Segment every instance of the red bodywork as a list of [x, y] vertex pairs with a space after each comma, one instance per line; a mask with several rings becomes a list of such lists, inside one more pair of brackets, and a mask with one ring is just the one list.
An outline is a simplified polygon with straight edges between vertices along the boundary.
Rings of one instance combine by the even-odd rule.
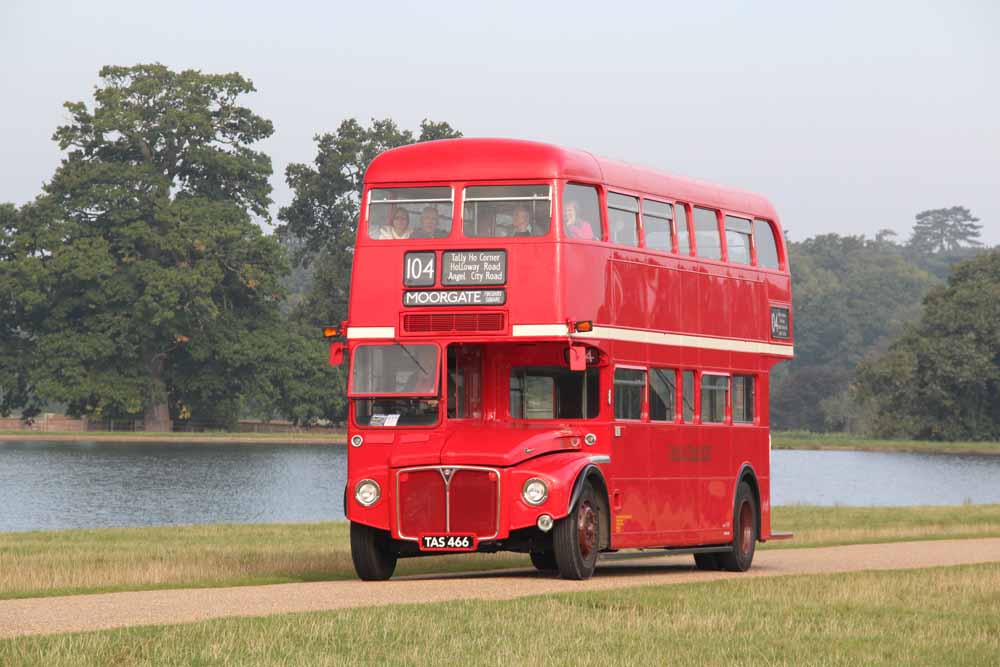
[[[440, 387], [446, 387], [446, 349], [457, 342], [477, 353], [473, 416], [447, 420], [448, 394], [439, 389], [440, 418], [435, 426], [359, 428], [352, 409], [348, 436], [362, 435], [363, 445], [349, 447], [346, 511], [350, 520], [390, 531], [394, 539], [413, 540], [422, 533], [475, 533], [480, 543], [501, 542], [515, 530], [534, 527], [540, 514], [566, 517], [577, 476], [594, 465], [606, 481], [610, 518], [610, 548], [723, 544], [732, 540], [733, 504], [737, 483], [747, 475], [759, 496], [761, 540], [770, 538], [770, 458], [768, 380], [771, 367], [792, 355], [790, 276], [776, 210], [761, 196], [597, 158], [587, 153], [532, 142], [486, 139], [457, 139], [417, 144], [382, 153], [365, 174], [365, 205], [370, 188], [445, 186], [454, 187], [451, 233], [444, 239], [371, 240], [367, 232], [367, 206], [362, 206], [353, 271], [347, 334], [351, 364], [359, 344], [423, 342], [441, 346]], [[441, 250], [506, 250], [506, 302], [501, 306], [405, 307], [402, 301], [404, 252]], [[646, 232], [639, 230], [640, 248], [609, 243], [606, 197], [608, 191], [685, 206], [688, 226], [692, 224], [691, 205], [716, 210], [722, 243], [722, 261], [695, 257], [641, 247]], [[569, 366], [565, 350], [575, 342], [599, 350], [599, 413], [592, 419], [521, 420], [510, 417], [510, 368], [525, 363]], [[462, 192], [467, 185], [549, 184], [552, 188], [552, 220], [547, 236], [524, 238], [462, 238]], [[732, 423], [732, 387], [723, 423], [701, 424], [700, 391], [693, 392], [694, 418], [684, 421], [681, 372], [753, 375], [755, 386], [753, 418], [749, 423]], [[647, 384], [640, 419], [615, 419], [613, 372], [619, 367], [677, 369], [676, 419], [651, 422]], [[769, 222], [775, 237], [780, 268], [758, 267], [755, 241], [750, 265], [727, 262], [725, 215]], [[568, 181], [598, 187], [603, 240], [567, 239], [561, 223], [562, 192]], [[550, 494], [540, 506], [531, 506], [522, 499], [522, 487], [530, 477], [545, 480]], [[377, 481], [382, 497], [369, 508], [354, 500], [355, 485], [364, 478]], [[787, 334], [774, 339], [771, 319], [771, 308], [787, 309]], [[575, 333], [571, 323], [592, 321], [593, 332]], [[441, 468], [452, 470], [447, 490]], [[443, 289], [439, 276], [430, 288]]]

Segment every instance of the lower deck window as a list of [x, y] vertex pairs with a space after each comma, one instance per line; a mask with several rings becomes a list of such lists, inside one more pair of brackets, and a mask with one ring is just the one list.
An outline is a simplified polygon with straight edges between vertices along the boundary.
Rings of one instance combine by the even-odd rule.
[[623, 419], [638, 420], [642, 418], [642, 408], [645, 385], [645, 371], [640, 369], [616, 368], [614, 376], [614, 414], [616, 419]]
[[733, 381], [732, 412], [732, 419], [734, 423], [752, 423], [754, 420], [754, 404], [755, 400], [754, 391], [754, 376], [734, 375], [732, 381]]
[[355, 422], [362, 427], [428, 426], [435, 424], [438, 419], [438, 399], [388, 398], [381, 398], [372, 398], [354, 399], [355, 409]]
[[725, 421], [725, 414], [728, 392], [729, 378], [725, 376], [705, 374], [701, 379], [701, 419], [703, 423], [721, 423]]
[[675, 421], [675, 373], [674, 369], [651, 368], [649, 378], [650, 389], [649, 398], [650, 421]]
[[575, 372], [563, 367], [518, 367], [512, 368], [510, 378], [510, 416], [519, 419], [586, 419], [596, 417], [598, 413], [599, 397], [599, 377], [597, 369], [589, 369], [583, 372]]

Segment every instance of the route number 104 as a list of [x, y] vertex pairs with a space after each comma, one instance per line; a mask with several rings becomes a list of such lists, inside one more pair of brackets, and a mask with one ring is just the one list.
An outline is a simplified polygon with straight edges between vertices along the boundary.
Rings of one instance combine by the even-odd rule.
[[435, 284], [435, 269], [436, 253], [432, 252], [412, 252], [406, 254], [404, 260], [404, 284], [408, 286], [431, 286]]

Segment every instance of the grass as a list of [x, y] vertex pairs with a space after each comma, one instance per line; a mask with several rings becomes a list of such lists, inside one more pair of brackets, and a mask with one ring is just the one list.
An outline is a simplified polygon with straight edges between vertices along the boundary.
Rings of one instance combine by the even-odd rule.
[[[347, 579], [353, 578], [347, 523], [341, 522], [309, 524], [225, 525], [0, 533], [0, 599], [142, 589], [227, 586]], [[796, 533], [795, 540], [770, 542], [763, 548], [793, 548], [868, 542], [1000, 536], [1000, 505], [968, 505], [948, 507], [870, 508], [790, 506], [774, 508], [772, 522], [776, 530], [790, 530]], [[529, 566], [528, 557], [520, 554], [473, 554], [400, 560], [396, 573], [407, 574]]]
[[946, 454], [963, 454], [1000, 455], [1000, 442], [984, 442], [962, 441], [954, 442], [932, 441], [868, 439], [844, 433], [815, 433], [804, 431], [772, 431], [772, 444], [774, 449], [817, 450], [842, 450]]
[[14, 639], [0, 642], [0, 663], [7, 665], [254, 665], [454, 665], [465, 664], [620, 665], [829, 665], [852, 664], [923, 665], [987, 665], [1000, 663], [1000, 563], [946, 568], [735, 580], [531, 597], [508, 601], [464, 601], [219, 620], [198, 623]]

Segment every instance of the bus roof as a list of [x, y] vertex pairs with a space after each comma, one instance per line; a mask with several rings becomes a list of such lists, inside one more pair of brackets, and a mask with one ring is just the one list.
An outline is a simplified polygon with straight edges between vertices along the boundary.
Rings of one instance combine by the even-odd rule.
[[364, 178], [367, 184], [411, 183], [412, 182], [538, 180], [565, 179], [604, 184], [608, 187], [714, 206], [725, 210], [742, 211], [777, 221], [777, 216], [771, 203], [762, 196], [752, 193], [595, 156], [588, 152], [532, 141], [492, 138], [459, 138], [417, 143], [386, 151], [375, 158], [369, 166]]

